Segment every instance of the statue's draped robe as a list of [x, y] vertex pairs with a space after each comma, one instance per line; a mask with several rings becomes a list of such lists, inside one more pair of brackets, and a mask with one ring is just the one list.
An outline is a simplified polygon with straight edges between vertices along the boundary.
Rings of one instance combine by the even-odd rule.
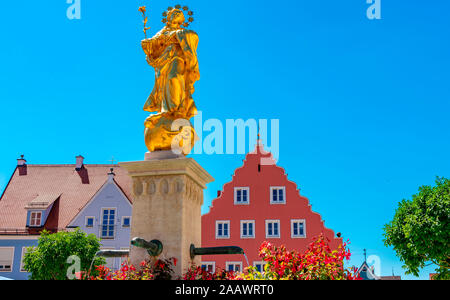
[[183, 29], [168, 31], [163, 30], [152, 38], [143, 41], [142, 45], [147, 57], [148, 63], [155, 68], [156, 78], [154, 88], [151, 94], [144, 105], [144, 110], [150, 112], [155, 112], [159, 114], [170, 114], [176, 118], [182, 118], [188, 120], [197, 114], [197, 110], [192, 95], [194, 92], [194, 83], [200, 79], [199, 69], [197, 56], [198, 36], [194, 31]]

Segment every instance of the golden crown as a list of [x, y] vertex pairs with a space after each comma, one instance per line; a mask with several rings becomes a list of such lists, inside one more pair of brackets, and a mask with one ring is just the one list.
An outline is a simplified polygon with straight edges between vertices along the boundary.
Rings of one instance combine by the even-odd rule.
[[162, 20], [163, 23], [167, 23], [168, 21], [168, 17], [173, 10], [176, 9], [181, 10], [185, 12], [187, 12], [188, 16], [189, 16], [186, 22], [185, 22], [181, 25], [186, 28], [194, 21], [194, 16], [193, 18], [194, 12], [190, 10], [188, 6], [177, 5], [174, 7], [170, 7], [166, 10], [168, 11], [163, 12], [163, 16], [164, 18]]

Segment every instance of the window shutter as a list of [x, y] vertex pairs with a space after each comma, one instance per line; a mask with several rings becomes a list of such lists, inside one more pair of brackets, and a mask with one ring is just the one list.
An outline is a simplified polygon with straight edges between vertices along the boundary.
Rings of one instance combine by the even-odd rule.
[[13, 260], [14, 250], [13, 248], [0, 248], [0, 265], [11, 265]]

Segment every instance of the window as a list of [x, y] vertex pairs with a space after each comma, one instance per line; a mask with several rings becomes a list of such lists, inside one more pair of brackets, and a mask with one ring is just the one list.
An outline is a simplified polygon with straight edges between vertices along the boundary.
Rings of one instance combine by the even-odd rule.
[[278, 220], [266, 220], [266, 238], [280, 238], [280, 221]]
[[291, 223], [291, 237], [294, 238], [306, 238], [306, 231], [305, 224], [305, 220], [292, 220]]
[[272, 204], [285, 204], [286, 202], [286, 196], [285, 187], [271, 187], [271, 191], [270, 202]]
[[232, 272], [242, 272], [242, 262], [226, 262], [226, 270]]
[[114, 239], [115, 233], [115, 220], [116, 210], [114, 209], [103, 209], [102, 215], [101, 238], [106, 239]]
[[255, 221], [251, 220], [253, 221], [241, 221], [241, 238], [255, 238]]
[[0, 247], [0, 272], [12, 272], [13, 261], [14, 257], [14, 248], [12, 247]]
[[30, 226], [33, 227], [39, 227], [41, 226], [42, 212], [31, 212], [30, 217]]
[[234, 197], [234, 201], [235, 205], [249, 205], [250, 201], [249, 188], [247, 187], [240, 187], [234, 189], [235, 192]]
[[122, 226], [125, 227], [130, 227], [131, 225], [131, 217], [123, 217], [122, 222]]
[[[20, 272], [27, 272], [24, 268], [24, 264], [23, 260], [25, 255], [28, 251], [27, 249], [30, 247], [22, 247], [21, 261], [20, 268]], [[35, 248], [34, 246], [33, 248]]]
[[216, 239], [229, 239], [230, 237], [230, 221], [217, 221], [216, 224]]
[[94, 223], [95, 219], [94, 217], [86, 217], [86, 227], [90, 228], [94, 227]]
[[259, 273], [264, 273], [264, 267], [266, 263], [262, 261], [260, 262], [254, 262], [253, 266], [254, 266]]
[[213, 274], [215, 273], [215, 262], [203, 262], [201, 263], [201, 267], [204, 271], [208, 271], [206, 272]]

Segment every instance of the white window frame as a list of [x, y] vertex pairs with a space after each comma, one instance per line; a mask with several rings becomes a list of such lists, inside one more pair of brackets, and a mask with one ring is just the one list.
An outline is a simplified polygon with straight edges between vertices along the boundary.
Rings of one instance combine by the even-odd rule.
[[[88, 228], [94, 228], [95, 226], [95, 217], [93, 216], [86, 216], [85, 219], [85, 227]], [[93, 219], [93, 224], [92, 226], [88, 226], [88, 219]]]
[[[285, 205], [286, 203], [286, 187], [284, 186], [271, 186], [270, 189], [270, 204], [275, 205]], [[273, 196], [273, 192], [275, 189], [278, 190], [282, 189], [283, 191], [283, 200], [282, 202], [278, 201], [274, 201]], [[277, 192], [277, 196], [278, 198], [278, 194]]]
[[[234, 190], [234, 204], [237, 205], [250, 205], [250, 188], [248, 187], [235, 187]], [[237, 199], [237, 192], [240, 191], [244, 191], [244, 189], [247, 193], [247, 201], [245, 202], [238, 202]]]
[[253, 266], [256, 270], [256, 265], [261, 265], [262, 269], [261, 267], [261, 274], [264, 274], [264, 271], [265, 265], [268, 263], [264, 261], [254, 261]]
[[[131, 228], [131, 216], [123, 216], [122, 219], [121, 226], [124, 228]], [[127, 217], [129, 220], [129, 224], [128, 226], [124, 226], [124, 221]]]
[[[291, 238], [295, 239], [299, 239], [301, 238], [303, 239], [307, 237], [306, 230], [306, 220], [304, 219], [294, 219], [292, 220], [291, 221]], [[297, 223], [303, 223], [303, 235], [294, 235], [294, 224], [296, 224]]]
[[[30, 211], [30, 222], [29, 227], [41, 227], [42, 225], [42, 220], [43, 212], [41, 211]], [[39, 221], [40, 221], [38, 225], [34, 224], [33, 223], [33, 214], [35, 214], [39, 215], [39, 218], [35, 217], [34, 219], [36, 220], [39, 219]]]
[[[117, 231], [116, 228], [116, 221], [118, 216], [117, 213], [117, 208], [111, 207], [112, 208], [108, 208], [104, 207], [106, 208], [101, 208], [101, 214], [99, 228], [100, 232], [99, 233], [100, 239], [105, 240], [115, 240], [116, 238]], [[104, 219], [103, 221], [104, 215], [104, 211], [106, 210], [113, 210], [115, 211], [114, 216], [114, 224], [112, 225], [105, 225], [108, 226], [113, 226], [113, 237], [109, 237], [109, 235], [105, 237], [102, 235], [103, 231], [103, 229], [104, 223], [103, 225]], [[107, 250], [112, 250], [110, 249], [104, 249]], [[109, 228], [108, 231], [109, 233]]]
[[[241, 220], [240, 223], [240, 233], [241, 239], [255, 239], [255, 220]], [[253, 231], [252, 229], [253, 233], [252, 235], [244, 235], [244, 224], [252, 224], [253, 226], [252, 225]], [[248, 228], [247, 226], [247, 230], [248, 232]]]
[[[200, 266], [203, 267], [201, 266], [206, 265], [207, 267], [209, 266], [212, 266], [212, 272], [211, 272], [213, 275], [216, 271], [216, 263], [214, 262], [201, 262]], [[208, 271], [208, 267], [207, 269], [205, 270]]]
[[[281, 224], [280, 220], [267, 220], [265, 221], [266, 237], [268, 239], [277, 239], [281, 238]], [[276, 236], [274, 235], [270, 236], [269, 233], [269, 223], [277, 223], [278, 225], [278, 235]]]
[[[233, 262], [226, 262], [226, 272], [230, 271], [229, 270], [229, 266], [232, 265], [234, 266], [233, 271], [233, 272], [237, 272], [242, 273], [243, 271], [243, 265], [242, 261], [235, 261]], [[238, 265], [239, 265], [240, 270], [239, 271], [235, 271], [235, 266]]]
[[2, 249], [12, 249], [12, 255], [11, 259], [10, 270], [8, 270], [0, 269], [0, 273], [12, 273], [14, 270], [14, 261], [15, 251], [15, 247], [0, 247], [0, 251]]
[[[230, 230], [231, 231], [230, 221], [228, 220], [218, 220], [220, 221], [216, 221], [215, 232], [216, 239], [230, 239], [231, 234]], [[227, 224], [228, 226], [228, 236], [219, 236], [219, 229], [218, 231], [219, 224]], [[223, 232], [223, 227], [222, 230]]]
[[23, 260], [24, 260], [24, 256], [26, 252], [27, 248], [34, 247], [32, 248], [37, 248], [32, 246], [31, 246], [29, 247], [22, 247], [21, 259], [20, 264], [20, 272], [23, 273], [27, 273], [27, 271], [23, 269], [24, 265]]

